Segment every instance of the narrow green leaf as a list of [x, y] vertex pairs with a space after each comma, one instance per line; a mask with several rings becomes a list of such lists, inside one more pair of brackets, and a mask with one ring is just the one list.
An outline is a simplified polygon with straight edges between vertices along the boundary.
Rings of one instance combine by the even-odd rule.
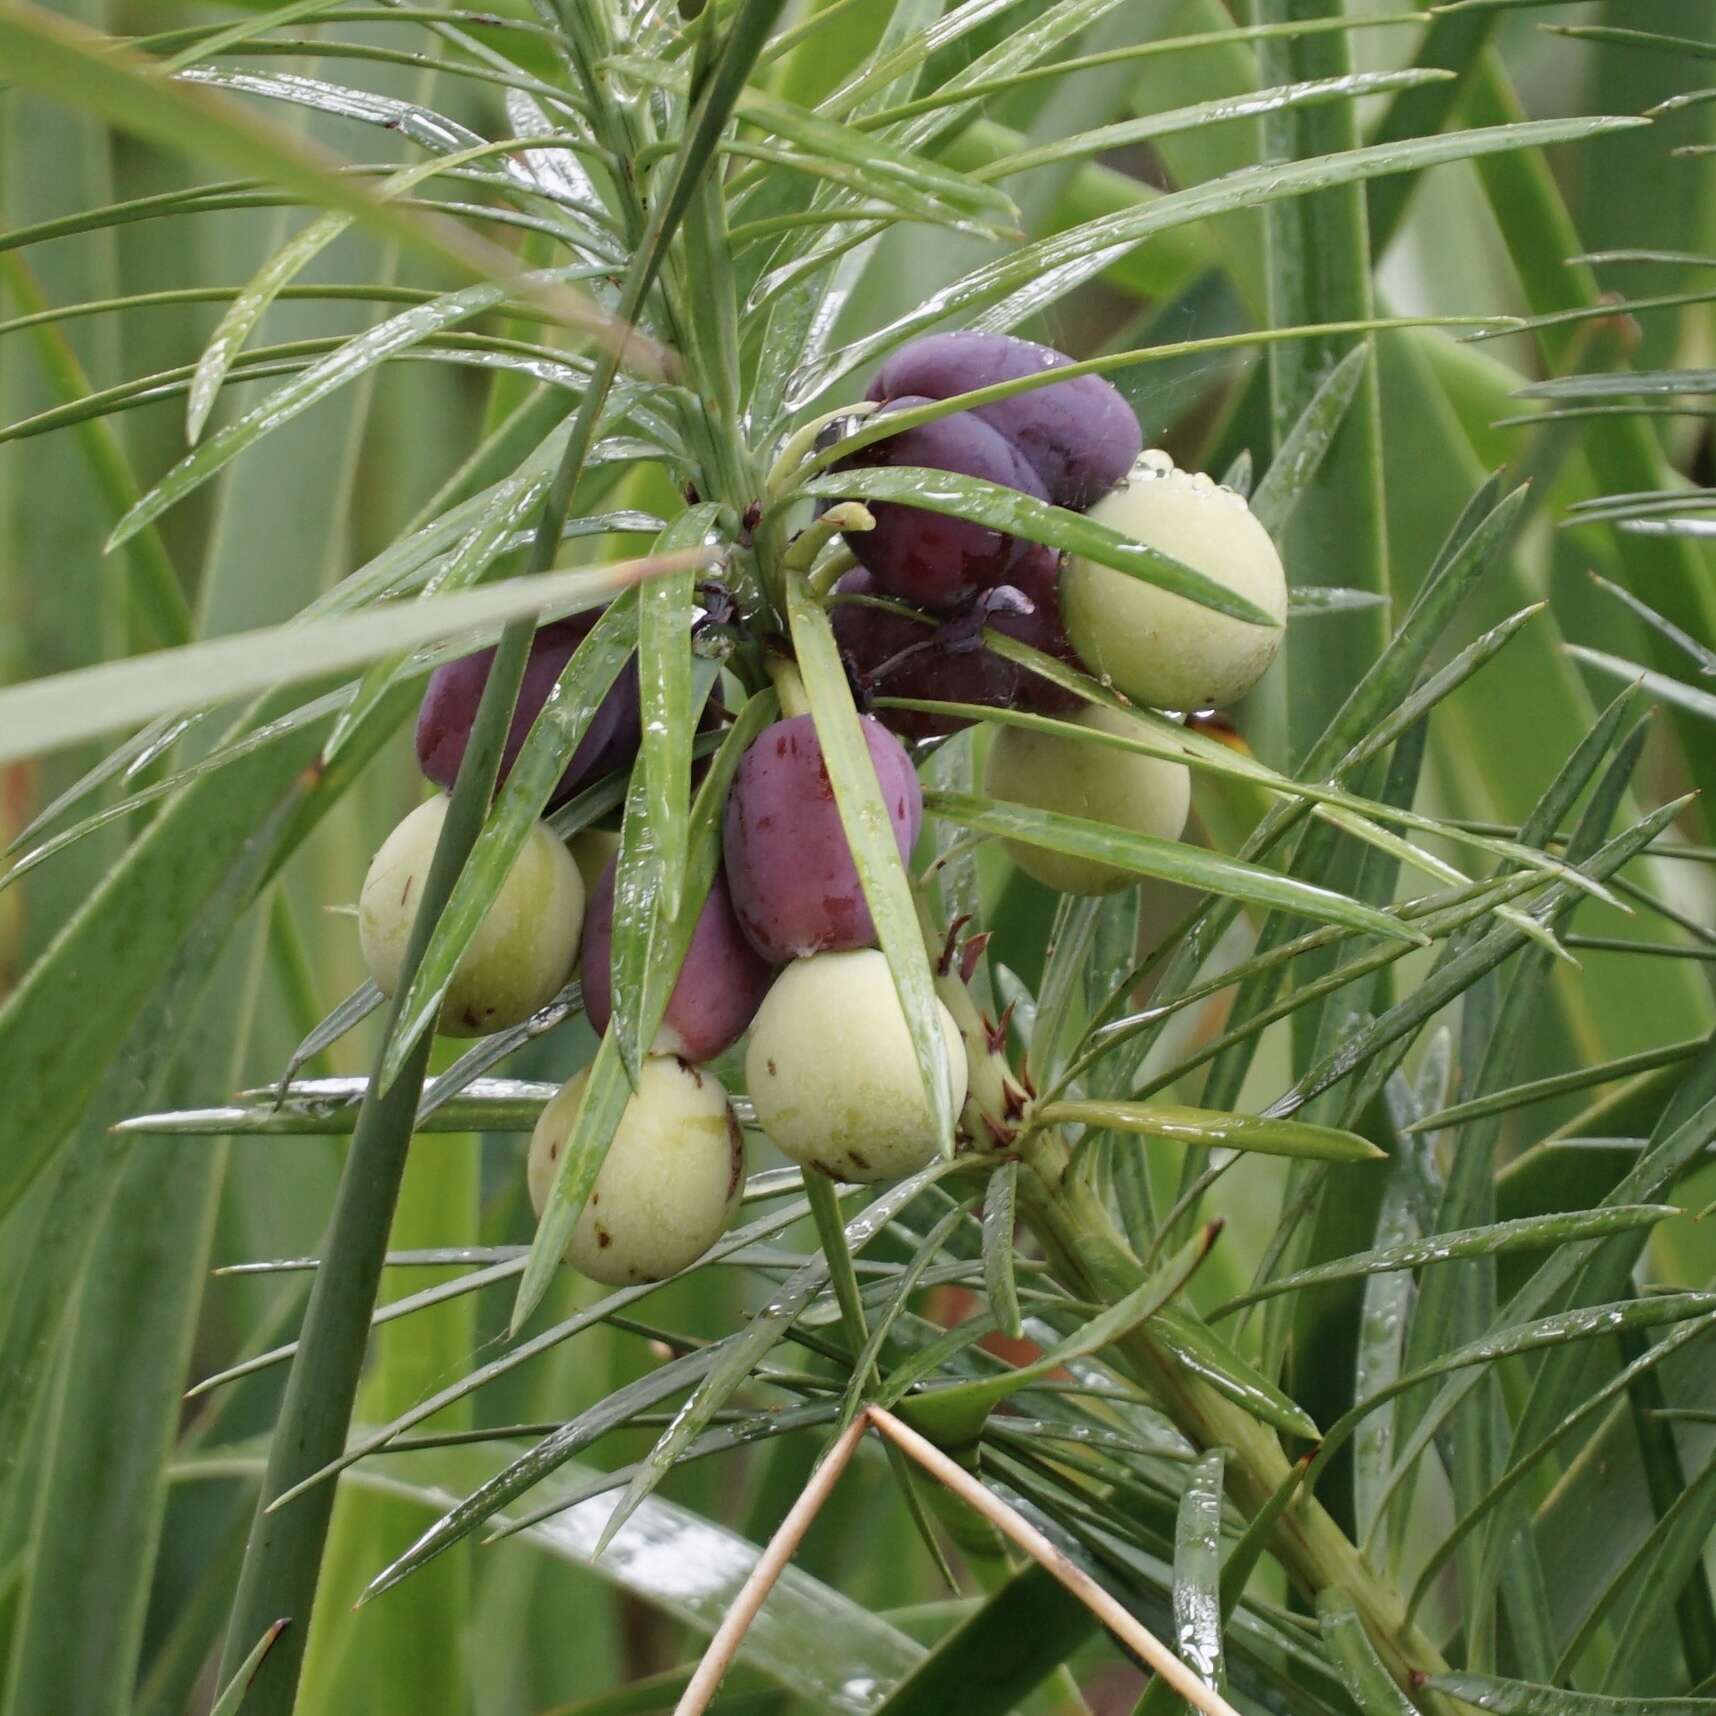
[[[480, 278], [512, 278], [517, 271], [511, 254], [477, 238], [446, 217], [419, 217], [375, 199], [357, 182], [334, 171], [334, 164], [293, 136], [258, 121], [219, 94], [188, 85], [110, 38], [21, 0], [0, 15], [0, 51], [11, 81], [97, 113], [116, 127], [136, 133], [175, 152], [210, 155], [240, 172], [255, 174], [311, 204], [344, 211], [370, 227]], [[587, 328], [614, 346], [631, 341], [633, 361], [645, 362], [654, 348], [585, 300], [560, 287], [553, 294], [554, 309], [572, 325]]]
[[1571, 1241], [1596, 1238], [1670, 1219], [1682, 1213], [1672, 1205], [1622, 1204], [1595, 1209], [1516, 1219], [1458, 1232], [1440, 1233], [1416, 1240], [1407, 1240], [1279, 1277], [1231, 1299], [1210, 1314], [1214, 1321], [1256, 1301], [1330, 1282], [1424, 1267], [1449, 1261], [1506, 1254], [1518, 1250], [1549, 1249]]
[[290, 1616], [276, 1621], [265, 1631], [211, 1706], [209, 1716], [237, 1716], [257, 1670], [281, 1634], [291, 1623]]
[[[521, 1534], [523, 1540], [560, 1562], [593, 1572], [703, 1634], [713, 1633], [732, 1605], [761, 1552], [752, 1543], [686, 1507], [654, 1497], [644, 1503], [637, 1530], [599, 1554], [594, 1546], [611, 1504], [599, 1496], [548, 1518]], [[771, 1593], [770, 1613], [748, 1632], [740, 1656], [812, 1706], [842, 1716], [870, 1716], [875, 1688], [897, 1682], [921, 1659], [923, 1648], [893, 1626], [796, 1566], [786, 1567]], [[469, 1446], [418, 1451], [353, 1474], [346, 1481], [369, 1493], [396, 1496], [431, 1511], [443, 1509], [459, 1493], [488, 1484], [511, 1451]], [[261, 1462], [222, 1455], [184, 1462], [180, 1479], [254, 1477]], [[604, 1475], [590, 1466], [567, 1465], [547, 1480], [552, 1492], [573, 1495]]]
[[890, 1333], [905, 1310], [926, 1269], [939, 1256], [956, 1226], [965, 1221], [969, 1212], [963, 1206], [955, 1204], [926, 1233], [899, 1276], [893, 1295], [871, 1326], [867, 1338], [856, 1356], [842, 1405], [840, 1428], [848, 1426], [863, 1404]]
[[[1312, 1479], [1322, 1470], [1365, 1416], [1399, 1395], [1436, 1376], [1466, 1371], [1480, 1374], [1499, 1361], [1532, 1352], [1562, 1348], [1571, 1343], [1600, 1338], [1625, 1329], [1647, 1329], [1690, 1319], [1708, 1319], [1716, 1309], [1716, 1293], [1682, 1292], [1581, 1307], [1541, 1318], [1504, 1325], [1400, 1376], [1385, 1389], [1354, 1406], [1337, 1421], [1323, 1439], [1312, 1468]], [[1417, 1450], [1410, 1444], [1397, 1461], [1397, 1471], [1416, 1459]], [[1428, 1417], [1419, 1424], [1413, 1441], [1429, 1438], [1424, 1426], [1435, 1421]]]
[[1271, 1120], [1264, 1117], [1172, 1105], [1111, 1101], [1070, 1100], [1053, 1102], [1036, 1112], [1035, 1119], [1044, 1126], [1077, 1125], [1100, 1131], [1122, 1132], [1203, 1149], [1227, 1149], [1296, 1158], [1343, 1162], [1365, 1162], [1385, 1159], [1386, 1153], [1356, 1134], [1327, 1127]]
[[511, 1318], [515, 1334], [538, 1304], [552, 1279], [630, 1098], [632, 1089], [619, 1044], [620, 1008], [636, 1008], [635, 1042], [650, 1043], [658, 1030], [720, 859], [720, 834], [725, 797], [742, 752], [774, 714], [774, 694], [765, 691], [750, 698], [725, 737], [700, 786], [688, 827], [688, 864], [680, 914], [670, 921], [657, 916], [643, 978], [630, 995], [615, 988], [616, 1014], [598, 1050], [533, 1239], [529, 1264], [521, 1281]]
[[[799, 1318], [827, 1280], [827, 1263], [820, 1255], [785, 1282], [741, 1330], [712, 1345], [675, 1360], [613, 1394], [488, 1481], [441, 1518], [372, 1581], [364, 1596], [373, 1598], [464, 1537], [519, 1494], [543, 1478], [608, 1426], [625, 1422], [640, 1406], [657, 1404], [689, 1381], [697, 1384], [691, 1398], [677, 1414], [606, 1521], [597, 1544], [598, 1555], [638, 1505], [646, 1500], [684, 1449]], [[848, 1246], [855, 1253], [921, 1190], [958, 1165], [943, 1161], [894, 1186], [845, 1227]], [[611, 1058], [615, 1082], [626, 1089], [616, 1056]]]
[[913, 1043], [918, 1069], [945, 1156], [952, 1157], [956, 1112], [934, 981], [909, 881], [899, 856], [891, 817], [885, 804], [826, 611], [812, 597], [801, 573], [787, 574], [787, 612], [795, 651], [842, 824]]
[[[1249, 501], [1251, 512], [1272, 536], [1280, 541], [1301, 500], [1314, 481], [1359, 389], [1372, 352], [1369, 343], [1361, 342], [1345, 355], [1323, 379], [1279, 447]], [[1306, 586], [1293, 592], [1300, 599], [1316, 586]]]
[[[242, 1092], [233, 1104], [133, 1115], [115, 1125], [117, 1135], [229, 1136], [349, 1136], [369, 1085], [365, 1076], [298, 1080], [289, 1084]], [[430, 1082], [414, 1128], [418, 1134], [485, 1132], [530, 1132], [559, 1085], [544, 1082], [507, 1079], [477, 1079], [425, 1112], [440, 1080]]]
[[[663, 1480], [685, 1445], [784, 1336], [828, 1276], [828, 1259], [819, 1256], [784, 1283], [736, 1336], [732, 1337], [719, 1361], [651, 1451], [604, 1527], [600, 1545], [607, 1545], [636, 1507]], [[944, 1159], [892, 1186], [845, 1225], [843, 1232], [848, 1253], [855, 1256], [921, 1192], [961, 1164]]]
[[1014, 1264], [1014, 1239], [1019, 1167], [1017, 1161], [1009, 1161], [997, 1169], [988, 1180], [982, 1217], [985, 1285], [990, 1308], [1002, 1333], [1019, 1340], [1023, 1333]]
[[[1324, 1057], [1266, 1111], [1274, 1117], [1289, 1114], [1372, 1059], [1375, 1047], [1410, 1036], [1428, 1018], [1513, 953], [1526, 939], [1519, 929], [1503, 924], [1444, 964], [1412, 994], [1366, 1026], [1337, 1051]], [[1682, 800], [1653, 812], [1640, 825], [1608, 843], [1588, 864], [1589, 872], [1599, 878], [1612, 873], [1648, 844], [1685, 807]], [[1537, 915], [1546, 920], [1568, 909], [1572, 902], [1564, 892], [1554, 892]]]
[[1099, 823], [963, 794], [934, 791], [925, 794], [926, 812], [967, 827], [1113, 865], [1140, 875], [1155, 877], [1249, 903], [1268, 906], [1407, 943], [1422, 944], [1423, 938], [1401, 920], [1331, 891], [1243, 861], [1187, 845], [1121, 830]]
[[1212, 1248], [1221, 1231], [1220, 1222], [1209, 1224], [1159, 1270], [1103, 1311], [1085, 1321], [1036, 1361], [988, 1376], [941, 1386], [912, 1397], [901, 1406], [902, 1417], [941, 1445], [956, 1446], [976, 1441], [991, 1411], [1017, 1393], [1079, 1359], [1096, 1356], [1157, 1315], [1180, 1292]]
[[1097, 1631], [1097, 1621], [1085, 1604], [1037, 1562], [1029, 1562], [984, 1599], [980, 1607], [945, 1637], [913, 1671], [895, 1685], [875, 1710], [875, 1716], [943, 1716], [955, 1709], [963, 1716], [1011, 1716], [1035, 1688]]
[[[924, 218], [980, 234], [1017, 237], [1018, 211], [1008, 195], [893, 143], [884, 136], [856, 130], [753, 88], [742, 91], [734, 107], [740, 121], [800, 146], [807, 162], [817, 160], [857, 170], [839, 180]], [[635, 80], [678, 91], [685, 89], [685, 76], [656, 60], [620, 55], [607, 62], [612, 69]], [[791, 153], [780, 156], [781, 165], [791, 166], [796, 158]]]
[[1219, 1693], [1225, 1685], [1224, 1630], [1219, 1588], [1220, 1580], [1224, 1453], [1217, 1449], [1201, 1457], [1188, 1470], [1175, 1524], [1172, 1602], [1175, 1650], [1204, 1684]]
[[1317, 1594], [1317, 1612], [1325, 1645], [1360, 1716], [1415, 1716], [1415, 1705], [1394, 1681], [1378, 1656], [1352, 1597], [1344, 1590], [1333, 1586]]
[[908, 467], [870, 467], [830, 473], [809, 479], [798, 492], [824, 498], [869, 500], [906, 504], [926, 511], [974, 520], [1005, 532], [1088, 557], [1231, 618], [1275, 629], [1273, 617], [1226, 586], [1157, 550], [1079, 513], [1056, 507], [1004, 486], [956, 473]]
[[1495, 1716], [1716, 1716], [1716, 1697], [1622, 1697], [1568, 1690], [1469, 1672], [1453, 1672], [1435, 1675], [1427, 1682], [1431, 1688]]
[[[677, 817], [685, 832], [685, 857], [681, 872], [679, 905], [673, 913], [666, 911], [662, 888], [653, 881], [658, 853], [641, 772], [635, 772], [628, 793], [616, 881], [613, 941], [613, 1029], [630, 1079], [635, 1077], [643, 1054], [659, 1028], [698, 919], [720, 863], [724, 805], [731, 779], [746, 748], [775, 713], [773, 693], [763, 692], [747, 700], [736, 721], [725, 729], [688, 814]], [[714, 663], [699, 660], [692, 663], [692, 705], [698, 705], [715, 677]]]
[[[353, 337], [280, 387], [185, 456], [117, 523], [109, 538], [108, 548], [118, 547], [220, 471], [228, 463], [276, 429], [389, 358], [498, 306], [516, 292], [558, 285], [603, 271], [582, 264], [545, 270], [501, 282], [474, 285], [400, 312]], [[205, 416], [220, 378], [206, 363], [206, 352], [191, 381], [191, 411]], [[216, 350], [215, 369], [225, 370], [236, 351]]]
[[[258, 322], [289, 282], [354, 223], [352, 214], [332, 210], [311, 222], [276, 252], [256, 275], [236, 294], [205, 345], [190, 386], [187, 402], [186, 440], [195, 445], [233, 362]], [[496, 152], [501, 145], [485, 143], [449, 156], [438, 156], [397, 173], [376, 188], [376, 201], [387, 202], [448, 169]]]
[[1716, 694], [1701, 690], [1661, 673], [1645, 669], [1622, 658], [1578, 644], [1568, 643], [1563, 646], [1567, 654], [1601, 672], [1641, 687], [1651, 695], [1673, 706], [1708, 720], [1716, 721]]
[[1254, 1365], [1240, 1355], [1224, 1338], [1193, 1315], [1181, 1313], [1175, 1305], [1165, 1305], [1155, 1320], [1152, 1333], [1189, 1372], [1261, 1421], [1289, 1435], [1314, 1442], [1322, 1436], [1314, 1419]]
[[0, 691], [0, 762], [40, 754], [157, 716], [329, 675], [393, 650], [452, 637], [522, 616], [554, 616], [596, 606], [657, 570], [677, 570], [680, 563], [631, 562], [595, 570], [513, 579], [437, 601], [263, 629], [52, 676]]
[[1311, 79], [1273, 86], [1236, 97], [1223, 97], [1184, 108], [1153, 113], [1096, 127], [1028, 149], [979, 170], [974, 177], [983, 183], [1064, 161], [1083, 159], [1186, 130], [1256, 118], [1269, 114], [1330, 102], [1345, 101], [1447, 80], [1449, 75], [1438, 68], [1406, 68], [1396, 71]]
[[618, 598], [609, 605], [568, 661], [515, 758], [506, 781], [438, 922], [398, 1010], [398, 1021], [380, 1070], [383, 1089], [390, 1085], [423, 1034], [434, 1029], [452, 978], [511, 870], [598, 708], [627, 664], [637, 643], [636, 600]]
[[1241, 169], [1206, 184], [1172, 192], [1142, 206], [1099, 218], [1018, 250], [931, 295], [918, 309], [806, 366], [789, 391], [787, 404], [800, 410], [840, 378], [942, 321], [958, 316], [983, 329], [1005, 330], [1060, 299], [1151, 235], [1229, 212], [1395, 172], [1410, 171], [1499, 151], [1542, 148], [1606, 134], [1645, 123], [1637, 119], [1603, 117], [1573, 120], [1527, 121], [1348, 151], [1308, 161], [1268, 163]]
[[[275, 1505], [282, 1508], [302, 1494], [394, 1443], [415, 1427], [568, 1340], [624, 1312], [630, 1306], [662, 1288], [664, 1283], [646, 1282], [609, 1293], [543, 1333], [517, 1345], [432, 1394], [385, 1425], [364, 1433], [335, 1458], [282, 1493]], [[804, 1218], [808, 1208], [803, 1198], [795, 1198], [787, 1205], [723, 1236], [692, 1268], [697, 1269], [724, 1260], [758, 1242], [778, 1234]], [[471, 1253], [465, 1247], [458, 1255], [432, 1254], [436, 1266], [505, 1260]], [[316, 1260], [300, 1260], [292, 1266], [320, 1268]], [[402, 1261], [389, 1253], [390, 1265]]]
[[1696, 1058], [1706, 1048], [1706, 1038], [1695, 1038], [1542, 1079], [1530, 1081], [1437, 1111], [1411, 1124], [1406, 1130], [1413, 1133], [1436, 1131], [1474, 1119], [1487, 1117], [1561, 1095]]
[[[690, 569], [654, 582], [639, 594], [639, 673], [641, 708], [641, 761], [648, 799], [650, 831], [664, 914], [670, 919], [679, 913], [684, 882], [690, 791], [690, 743], [693, 726], [691, 638], [694, 574]], [[719, 540], [715, 528], [717, 507], [709, 504], [688, 510], [657, 542], [657, 552], [685, 547], [715, 548]]]

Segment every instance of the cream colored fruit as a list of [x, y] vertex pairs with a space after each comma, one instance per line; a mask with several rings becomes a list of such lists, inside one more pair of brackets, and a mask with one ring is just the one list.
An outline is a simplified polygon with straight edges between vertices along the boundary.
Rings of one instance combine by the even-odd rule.
[[[812, 955], [782, 969], [753, 1021], [746, 1057], [747, 1086], [761, 1129], [791, 1159], [843, 1181], [872, 1182], [898, 1179], [927, 1165], [937, 1154], [937, 1131], [886, 957], [874, 948]], [[967, 1059], [959, 1032], [945, 1005], [935, 1004], [947, 1053], [951, 1112], [958, 1114], [967, 1094]]]
[[[744, 1180], [744, 1138], [724, 1090], [712, 1073], [671, 1058], [647, 1057], [563, 1257], [583, 1275], [612, 1286], [663, 1279], [690, 1266], [724, 1233], [739, 1202]], [[589, 1074], [583, 1072], [568, 1082], [543, 1110], [533, 1134], [527, 1164], [528, 1191], [538, 1216], [542, 1213]]]
[[[524, 1021], [553, 998], [569, 979], [576, 960], [583, 922], [585, 891], [575, 863], [560, 840], [540, 822], [531, 831], [457, 968], [445, 998], [438, 1029], [453, 1036], [483, 1035]], [[439, 794], [410, 813], [387, 838], [372, 861], [359, 901], [359, 941], [372, 977], [386, 995], [395, 993], [417, 907], [450, 800]]]
[[1128, 479], [1089, 510], [1089, 517], [1167, 554], [1250, 601], [1278, 622], [1271, 628], [1233, 619], [1082, 556], [1068, 556], [1061, 574], [1061, 618], [1070, 641], [1088, 667], [1137, 702], [1159, 708], [1186, 711], [1229, 705], [1254, 686], [1279, 650], [1287, 608], [1286, 578], [1276, 547], [1241, 495], [1216, 485], [1206, 474], [1179, 471], [1159, 449], [1144, 452]]
[[573, 835], [567, 844], [582, 879], [586, 902], [592, 896], [608, 863], [619, 851], [620, 833], [590, 826]]
[[[992, 798], [1164, 839], [1179, 839], [1184, 829], [1190, 805], [1190, 773], [1183, 763], [1125, 750], [1090, 737], [1052, 735], [1009, 725], [998, 732], [989, 754], [985, 784]], [[1136, 874], [1114, 866], [1013, 839], [1005, 845], [1016, 866], [1058, 892], [1094, 895], [1111, 893], [1138, 880]], [[1140, 723], [1124, 713], [1099, 705], [1087, 705], [1067, 721], [1082, 728], [1132, 738], [1146, 736]]]

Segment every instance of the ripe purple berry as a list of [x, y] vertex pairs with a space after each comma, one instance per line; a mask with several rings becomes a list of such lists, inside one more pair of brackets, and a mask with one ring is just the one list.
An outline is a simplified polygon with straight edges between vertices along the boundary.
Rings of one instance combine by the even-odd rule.
[[[754, 950], [734, 913], [725, 878], [718, 871], [699, 917], [660, 1027], [648, 1052], [699, 1064], [714, 1059], [744, 1035], [774, 976], [774, 967]], [[606, 1032], [612, 1013], [612, 929], [617, 860], [609, 860], [590, 898], [584, 925], [582, 994], [587, 1017], [596, 1032]]]
[[[1008, 440], [1030, 465], [1056, 505], [1083, 511], [1122, 480], [1141, 450], [1142, 438], [1135, 414], [1120, 393], [1102, 377], [1087, 374], [977, 407], [970, 412]], [[965, 330], [934, 334], [912, 342], [884, 362], [866, 396], [875, 401], [898, 401], [904, 396], [942, 399], [1065, 366], [1071, 361], [1064, 354], [1012, 335]]]
[[[431, 676], [419, 711], [415, 739], [419, 765], [427, 779], [450, 790], [456, 778], [496, 651], [489, 648], [441, 665]], [[603, 700], [549, 800], [549, 808], [567, 801], [583, 786], [630, 764], [640, 744], [640, 700], [635, 664], [627, 664]], [[535, 636], [501, 760], [497, 784], [504, 782], [536, 717], [579, 643], [595, 624], [599, 612], [591, 611], [541, 627]]]
[[[907, 505], [868, 502], [876, 527], [845, 537], [853, 553], [888, 594], [933, 609], [950, 609], [981, 588], [1003, 581], [1024, 548], [1019, 539], [985, 525]], [[970, 413], [959, 412], [909, 429], [860, 449], [837, 468], [924, 467], [980, 478], [1043, 500], [1048, 497], [1034, 470], [1005, 437]], [[890, 400], [883, 412], [931, 403], [925, 397], [903, 396]]]
[[[782, 720], [764, 730], [739, 761], [726, 807], [724, 854], [727, 883], [737, 917], [755, 950], [776, 965], [812, 953], [872, 946], [877, 936], [845, 834], [812, 717], [805, 715]], [[922, 795], [911, 761], [900, 742], [871, 716], [861, 723], [902, 861], [916, 840], [922, 817]]]

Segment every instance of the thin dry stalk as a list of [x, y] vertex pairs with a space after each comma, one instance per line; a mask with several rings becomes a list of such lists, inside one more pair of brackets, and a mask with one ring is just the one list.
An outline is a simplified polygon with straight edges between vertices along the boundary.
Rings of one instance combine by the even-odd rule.
[[701, 1716], [724, 1678], [750, 1625], [844, 1470], [867, 1427], [866, 1417], [860, 1414], [837, 1439], [762, 1553], [715, 1634], [675, 1709], [675, 1716]]
[[1167, 1682], [1189, 1705], [1209, 1716], [1238, 1716], [1222, 1695], [1200, 1680], [1142, 1624], [1020, 1514], [922, 1436], [882, 1408], [870, 1406], [865, 1419], [1036, 1560], [1079, 1599], [1126, 1646]]

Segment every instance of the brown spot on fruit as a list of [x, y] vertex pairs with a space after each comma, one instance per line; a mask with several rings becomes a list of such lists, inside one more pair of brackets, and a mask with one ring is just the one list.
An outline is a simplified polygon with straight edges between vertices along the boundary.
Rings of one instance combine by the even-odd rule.
[[865, 1157], [855, 1150], [848, 1150], [848, 1159], [855, 1168], [862, 1172], [869, 1172], [870, 1165]]
[[737, 1194], [742, 1180], [744, 1163], [744, 1146], [743, 1133], [735, 1114], [729, 1108], [727, 1116], [730, 1156], [729, 1176], [727, 1195], [729, 1201]]
[[611, 1234], [606, 1230], [598, 1226], [595, 1231], [599, 1248], [604, 1249], [608, 1248], [612, 1242]]
[[414, 876], [408, 874], [405, 879], [399, 902], [402, 908], [408, 902], [414, 882]]
[[769, 1058], [766, 1063], [767, 1074], [772, 1077], [778, 1076], [778, 1070], [775, 1062], [773, 1058]]

